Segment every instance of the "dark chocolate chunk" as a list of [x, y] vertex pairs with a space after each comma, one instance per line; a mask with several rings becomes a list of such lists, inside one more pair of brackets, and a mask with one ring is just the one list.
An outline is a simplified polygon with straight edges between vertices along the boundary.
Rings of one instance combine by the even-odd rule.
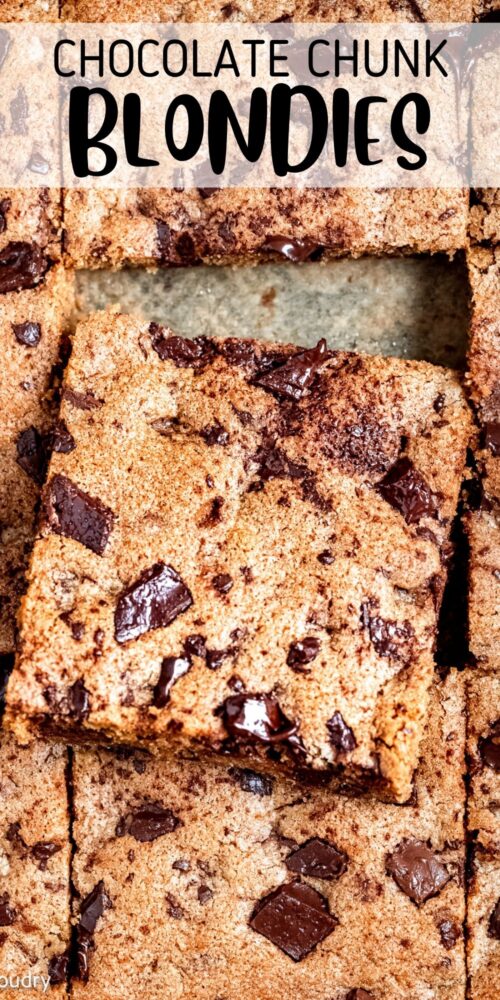
[[128, 834], [141, 843], [152, 842], [160, 837], [172, 832], [181, 824], [181, 820], [169, 809], [156, 802], [145, 802], [144, 804], [131, 810], [119, 822], [116, 828], [116, 836], [121, 837]]
[[215, 356], [215, 346], [208, 338], [204, 337], [189, 339], [173, 335], [168, 328], [162, 327], [155, 323], [151, 323], [149, 329], [152, 346], [162, 361], [170, 360], [179, 368], [193, 367], [199, 369], [205, 366]]
[[496, 422], [489, 422], [485, 424], [484, 437], [484, 443], [486, 448], [488, 448], [495, 457], [500, 456], [500, 423]]
[[232, 589], [233, 585], [233, 581], [232, 577], [228, 574], [221, 573], [212, 578], [212, 584], [215, 590], [222, 594], [226, 594]]
[[297, 353], [287, 360], [280, 366], [264, 374], [258, 374], [255, 380], [256, 384], [278, 395], [296, 402], [300, 400], [306, 391], [311, 386], [318, 371], [328, 358], [326, 342], [323, 338], [315, 348]]
[[302, 960], [322, 941], [333, 932], [339, 920], [330, 913], [327, 899], [309, 885], [297, 881], [281, 885], [258, 902], [250, 918], [250, 927], [265, 937], [297, 962]]
[[291, 461], [282, 449], [273, 446], [267, 447], [263, 446], [254, 457], [258, 465], [258, 474], [263, 481], [267, 481], [274, 478], [289, 479], [303, 479], [309, 475], [309, 468], [305, 465]]
[[346, 997], [346, 1000], [374, 1000], [374, 997], [372, 993], [362, 988], [355, 988], [350, 990]]
[[184, 650], [187, 657], [192, 656], [197, 656], [201, 658], [204, 658], [206, 654], [206, 645], [205, 638], [201, 635], [194, 634], [187, 637], [184, 643]]
[[87, 982], [89, 973], [89, 953], [94, 947], [93, 935], [98, 921], [103, 915], [106, 909], [112, 908], [112, 902], [106, 890], [102, 879], [81, 903], [80, 916], [77, 928], [77, 975], [80, 980]]
[[0, 294], [5, 294], [35, 287], [43, 277], [50, 266], [50, 262], [39, 246], [25, 242], [9, 242], [0, 252]]
[[77, 721], [81, 722], [88, 716], [90, 709], [89, 694], [85, 687], [83, 679], [79, 678], [69, 689], [68, 694], [68, 706], [70, 715]]
[[[7, 227], [7, 215], [11, 207], [12, 202], [10, 198], [5, 198], [0, 201], [0, 233], [6, 232]], [[0, 52], [0, 67], [2, 62], [1, 51]], [[2, 37], [0, 34], [0, 38]]]
[[200, 435], [209, 446], [213, 446], [217, 445], [222, 446], [226, 446], [229, 441], [229, 434], [219, 422], [205, 427], [200, 431]]
[[408, 524], [418, 523], [422, 517], [437, 517], [439, 512], [437, 497], [432, 491], [423, 477], [408, 457], [402, 456], [392, 467], [381, 481], [377, 484], [376, 489], [388, 503], [401, 513]]
[[495, 939], [500, 940], [500, 898], [499, 898], [490, 916], [488, 926], [488, 935]]
[[386, 866], [387, 871], [394, 879], [401, 890], [411, 899], [419, 905], [439, 893], [449, 880], [451, 876], [447, 868], [425, 842], [411, 839], [404, 839], [387, 859]]
[[346, 724], [340, 712], [336, 711], [327, 723], [327, 727], [330, 741], [333, 745], [340, 753], [344, 753], [352, 751], [357, 745], [352, 729]]
[[344, 852], [339, 850], [332, 844], [326, 840], [314, 837], [304, 843], [291, 853], [285, 861], [286, 867], [291, 871], [297, 874], [331, 881], [337, 878], [345, 872], [347, 867], [347, 856]]
[[218, 188], [202, 187], [198, 187], [197, 190], [203, 200], [206, 200], [214, 194], [219, 190]]
[[65, 454], [72, 452], [76, 446], [75, 441], [71, 433], [70, 433], [64, 420], [60, 419], [55, 422], [55, 423], [50, 436], [52, 449], [55, 452]]
[[485, 764], [496, 772], [500, 772], [500, 718], [492, 727], [491, 735], [481, 738], [478, 743], [478, 748], [481, 759]]
[[269, 235], [261, 248], [265, 251], [276, 252], [293, 262], [299, 263], [308, 260], [319, 249], [319, 245], [305, 238], [292, 238], [280, 235]]
[[335, 560], [333, 553], [329, 550], [323, 550], [318, 556], [318, 561], [324, 565], [331, 565]]
[[258, 773], [248, 768], [242, 768], [234, 767], [229, 769], [230, 776], [237, 781], [243, 791], [262, 796], [271, 796], [273, 789], [273, 781], [272, 777]]
[[167, 911], [169, 916], [174, 919], [184, 919], [185, 913], [183, 909], [174, 895], [168, 892], [165, 894], [165, 898], [167, 906]]
[[203, 884], [198, 887], [197, 893], [198, 899], [201, 905], [204, 905], [208, 902], [213, 898], [213, 891], [207, 885]]
[[67, 386], [62, 389], [62, 399], [66, 400], [75, 408], [86, 411], [100, 409], [104, 404], [104, 400], [97, 397], [90, 391], [83, 392], [74, 390]]
[[205, 658], [207, 667], [212, 670], [217, 670], [227, 658], [233, 655], [234, 651], [233, 647], [229, 647], [221, 650], [207, 650]]
[[163, 658], [159, 679], [154, 689], [153, 698], [153, 705], [157, 708], [163, 708], [168, 702], [170, 698], [170, 691], [177, 680], [188, 672], [191, 667], [191, 661], [189, 657], [175, 657], [172, 656]]
[[34, 480], [37, 484], [42, 485], [45, 479], [49, 459], [48, 442], [47, 438], [38, 431], [35, 427], [31, 426], [20, 433], [17, 439], [16, 444], [17, 455], [16, 459], [17, 463], [30, 478]]
[[287, 660], [287, 665], [299, 673], [308, 673], [306, 665], [312, 662], [317, 656], [321, 647], [320, 640], [316, 637], [311, 636], [290, 644]]
[[12, 324], [12, 328], [15, 338], [19, 344], [28, 347], [35, 347], [39, 344], [41, 337], [41, 327], [39, 323], [28, 321], [28, 322], [17, 324]]
[[52, 856], [61, 851], [61, 845], [49, 842], [39, 842], [34, 844], [31, 850], [32, 855], [38, 863], [38, 866], [41, 871], [45, 871], [47, 868], [48, 862]]
[[114, 524], [115, 516], [112, 510], [101, 502], [99, 498], [93, 497], [82, 490], [68, 478], [62, 475], [55, 475], [48, 484], [44, 501], [46, 522], [53, 532], [74, 539], [98, 555], [103, 555]]
[[414, 630], [410, 623], [406, 620], [400, 623], [372, 614], [372, 605], [370, 601], [366, 601], [361, 606], [361, 624], [368, 632], [370, 640], [379, 656], [386, 657], [397, 657], [401, 655], [402, 649], [414, 635]]
[[61, 954], [53, 956], [48, 963], [48, 973], [51, 986], [52, 985], [59, 985], [65, 983], [68, 977], [70, 959], [69, 950]]
[[225, 700], [223, 707], [223, 721], [228, 732], [232, 737], [246, 741], [259, 741], [272, 744], [288, 740], [297, 734], [298, 725], [290, 721], [283, 713], [276, 699], [270, 695], [258, 693], [252, 694], [247, 693], [231, 696]]
[[456, 923], [449, 919], [445, 919], [440, 922], [438, 926], [442, 943], [447, 950], [451, 950], [460, 938], [462, 933], [460, 926]]
[[221, 353], [228, 364], [238, 367], [246, 367], [253, 366], [255, 362], [255, 353], [253, 345], [251, 341], [237, 339], [235, 338], [229, 338], [224, 341], [220, 347]]
[[118, 600], [115, 612], [115, 637], [118, 643], [122, 643], [135, 639], [152, 630], [167, 627], [193, 604], [192, 595], [177, 572], [170, 566], [162, 562], [158, 562], [143, 572], [136, 581], [123, 591]]
[[17, 911], [10, 904], [10, 898], [7, 894], [3, 894], [0, 898], [0, 927], [5, 927], [12, 926], [15, 922], [17, 918]]

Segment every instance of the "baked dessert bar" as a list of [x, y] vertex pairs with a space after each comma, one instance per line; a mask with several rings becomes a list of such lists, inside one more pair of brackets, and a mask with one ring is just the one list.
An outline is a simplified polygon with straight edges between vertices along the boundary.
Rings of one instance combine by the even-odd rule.
[[241, 340], [183, 340], [168, 329], [109, 312], [96, 314], [79, 326], [62, 393], [60, 420], [73, 445], [53, 455], [43, 502], [42, 525], [29, 574], [30, 588], [23, 605], [20, 653], [8, 692], [8, 722], [22, 740], [37, 731], [78, 741], [91, 739], [149, 744], [162, 751], [178, 744], [256, 760], [272, 770], [287, 766], [296, 774], [332, 773], [402, 802], [409, 796], [433, 671], [433, 651], [451, 521], [454, 517], [471, 421], [457, 375], [431, 365], [328, 351], [324, 340], [311, 350]]
[[469, 676], [467, 696], [468, 708], [468, 735], [467, 739], [469, 766], [468, 827], [471, 856], [468, 891], [468, 965], [471, 1000], [491, 1000], [498, 995], [500, 988], [500, 677], [474, 670]]
[[64, 18], [77, 21], [172, 21], [271, 22], [280, 21], [347, 22], [358, 21], [373, 22], [412, 21], [469, 22], [472, 18], [472, 3], [467, 0], [401, 0], [398, 4], [387, 0], [365, 0], [361, 3], [350, 0], [340, 0], [334, 3], [329, 0], [237, 0], [227, 4], [220, 0], [163, 0], [153, 3], [148, 0], [112, 0], [108, 3], [89, 0], [62, 0], [62, 14]]
[[58, 260], [61, 256], [61, 193], [53, 189], [43, 188], [18, 189], [0, 190], [0, 250], [4, 250], [10, 243], [22, 242], [28, 239], [47, 253], [53, 261]]
[[58, 369], [72, 305], [72, 278], [59, 266], [52, 267], [50, 259], [40, 246], [16, 239], [0, 249], [0, 346], [2, 357], [0, 372], [0, 406], [2, 417], [0, 424], [0, 653], [10, 653], [14, 647], [16, 613], [20, 595], [24, 587], [24, 575], [33, 539], [36, 510], [51, 445], [57, 448], [65, 447], [62, 425], [54, 425], [56, 413], [53, 391], [60, 373]]
[[462, 924], [464, 917], [464, 790], [463, 779], [465, 727], [462, 677], [455, 672], [433, 690], [422, 759], [411, 804], [400, 806], [338, 796], [318, 787], [301, 793], [286, 779], [279, 781], [245, 768], [229, 768], [183, 756], [165, 762], [135, 751], [77, 750], [74, 769], [75, 821], [74, 879], [80, 978], [71, 984], [74, 1000], [109, 1000], [118, 995], [168, 999], [185, 996], [193, 1000], [274, 1000], [278, 983], [281, 1000], [300, 998], [370, 1000], [431, 996], [445, 1000], [464, 1000], [465, 976]]

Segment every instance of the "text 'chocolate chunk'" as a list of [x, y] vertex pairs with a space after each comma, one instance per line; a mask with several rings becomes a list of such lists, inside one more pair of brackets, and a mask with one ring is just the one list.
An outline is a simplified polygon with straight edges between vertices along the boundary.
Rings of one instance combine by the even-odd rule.
[[115, 637], [118, 642], [122, 643], [135, 639], [152, 630], [166, 627], [172, 623], [178, 615], [186, 611], [193, 603], [191, 594], [179, 575], [171, 566], [159, 562], [143, 572], [135, 583], [126, 589], [118, 600], [115, 613]]
[[401, 890], [419, 905], [440, 892], [451, 877], [446, 866], [440, 861], [436, 855], [424, 842], [416, 840], [405, 840], [398, 847], [387, 859], [387, 871], [394, 879]]
[[256, 906], [250, 920], [250, 926], [265, 937], [297, 962], [303, 960], [322, 941], [333, 932], [338, 922], [334, 915], [330, 915], [328, 901], [322, 895], [309, 885], [299, 882], [293, 882], [281, 886], [263, 898]]
[[115, 517], [114, 513], [97, 498], [91, 496], [80, 489], [67, 476], [55, 475], [48, 485], [45, 498], [45, 515], [47, 523], [53, 532], [74, 539], [98, 555], [103, 555], [111, 533]]

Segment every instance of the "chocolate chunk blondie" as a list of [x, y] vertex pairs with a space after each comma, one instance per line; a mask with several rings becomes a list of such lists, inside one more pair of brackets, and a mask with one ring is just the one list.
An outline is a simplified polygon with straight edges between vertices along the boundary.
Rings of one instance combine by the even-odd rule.
[[395, 3], [385, 0], [341, 0], [332, 4], [330, 0], [238, 0], [227, 4], [220, 0], [163, 0], [154, 3], [149, 0], [111, 0], [107, 3], [89, 0], [62, 0], [62, 16], [68, 20], [121, 22], [125, 21], [232, 22], [284, 22], [288, 21], [337, 22], [363, 21], [368, 22], [419, 21], [439, 21], [443, 22], [468, 21], [472, 20], [472, 3], [467, 0], [422, 0], [421, 4], [413, 0], [401, 0]]
[[61, 438], [62, 426], [56, 423], [56, 403], [54, 397], [65, 342], [64, 333], [68, 326], [72, 304], [72, 278], [59, 266], [53, 267], [45, 250], [37, 244], [14, 240], [0, 250], [0, 342], [3, 361], [0, 371], [0, 405], [2, 416], [0, 424], [0, 653], [9, 653], [14, 647], [16, 613], [20, 596], [24, 588], [24, 575], [33, 539], [36, 510], [51, 448], [65, 447]]
[[79, 962], [71, 994], [78, 1000], [110, 1000], [113, 996], [188, 997], [192, 1000], [274, 1000], [278, 986], [281, 1000], [308, 997], [318, 1000], [396, 1000], [427, 995], [448, 1000], [462, 1000], [465, 994], [464, 923], [464, 788], [463, 781], [465, 726], [462, 677], [454, 672], [432, 694], [422, 758], [411, 802], [404, 807], [339, 796], [320, 788], [300, 792], [296, 785], [237, 765], [228, 769], [211, 760], [203, 765], [184, 755], [166, 762], [137, 751], [77, 750], [74, 771], [76, 856], [73, 864]]
[[23, 607], [20, 653], [8, 692], [10, 724], [22, 740], [39, 730], [71, 739], [143, 743], [163, 751], [180, 744], [304, 776], [332, 775], [401, 802], [409, 797], [433, 672], [433, 650], [448, 547], [471, 422], [458, 377], [432, 365], [328, 351], [324, 340], [311, 350], [241, 340], [181, 339], [165, 328], [109, 312], [94, 315], [79, 326], [63, 389], [60, 419], [72, 445], [54, 452], [42, 503], [43, 515]]
[[467, 694], [468, 714], [468, 733], [467, 740], [469, 767], [468, 828], [471, 853], [468, 892], [468, 964], [471, 1000], [492, 1000], [500, 991], [500, 677], [474, 670], [469, 677]]

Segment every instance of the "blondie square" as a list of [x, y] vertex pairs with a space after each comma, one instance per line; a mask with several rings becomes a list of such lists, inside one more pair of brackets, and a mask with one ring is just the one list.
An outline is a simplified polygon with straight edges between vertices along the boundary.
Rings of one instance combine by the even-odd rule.
[[374, 789], [399, 802], [409, 797], [432, 677], [436, 623], [446, 571], [449, 529], [455, 513], [471, 419], [457, 375], [431, 365], [328, 351], [324, 340], [311, 350], [239, 340], [183, 340], [166, 329], [107, 311], [80, 324], [63, 386], [60, 419], [72, 445], [53, 454], [43, 501], [42, 523], [29, 575], [30, 587], [23, 606], [20, 653], [8, 692], [8, 722], [23, 741], [36, 731], [80, 741], [96, 740], [141, 743], [163, 751], [177, 744], [259, 762], [271, 770], [282, 766], [311, 779], [318, 772]]
[[0, 250], [0, 346], [2, 357], [0, 372], [0, 406], [2, 417], [0, 424], [0, 653], [9, 653], [14, 647], [16, 614], [20, 595], [24, 587], [24, 575], [33, 540], [36, 509], [51, 447], [65, 447], [62, 425], [55, 424], [56, 410], [53, 392], [60, 373], [58, 368], [72, 304], [72, 278], [59, 266], [52, 267], [45, 251], [36, 244], [15, 240]]
[[117, 996], [147, 996], [148, 1000], [188, 997], [192, 1000], [293, 1000], [403, 1000], [431, 996], [437, 1000], [464, 1000], [465, 970], [462, 926], [464, 918], [464, 703], [462, 677], [454, 672], [432, 694], [422, 758], [411, 803], [400, 806], [338, 796], [318, 787], [298, 794], [297, 786], [241, 767], [226, 768], [212, 761], [201, 764], [184, 755], [166, 762], [138, 752], [76, 751], [74, 775], [76, 852], [74, 863], [75, 903], [80, 977], [71, 984], [74, 1000], [109, 1000]]
[[469, 676], [467, 695], [468, 717], [467, 743], [469, 767], [468, 824], [471, 856], [468, 891], [468, 964], [471, 1000], [494, 1000], [500, 993], [500, 677], [474, 670]]
[[18, 189], [0, 190], [0, 251], [5, 250], [9, 243], [21, 242], [26, 240], [35, 243], [54, 261], [58, 260], [61, 256], [61, 193], [53, 189], [43, 188]]

